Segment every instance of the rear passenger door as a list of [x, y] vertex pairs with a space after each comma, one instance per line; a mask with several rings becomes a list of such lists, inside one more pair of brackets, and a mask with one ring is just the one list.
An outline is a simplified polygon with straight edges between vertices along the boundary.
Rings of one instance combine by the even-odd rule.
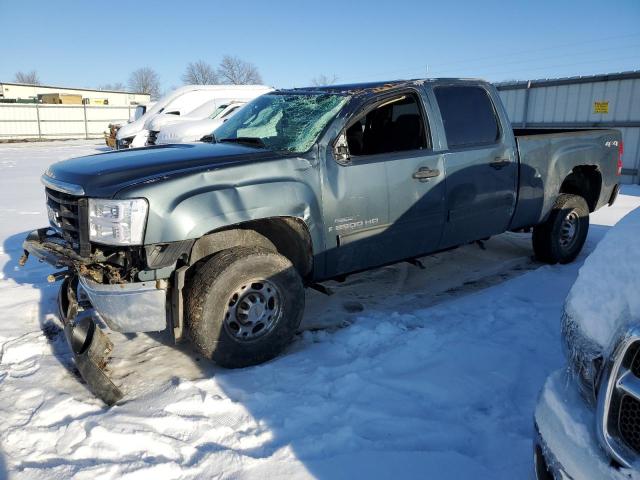
[[439, 248], [445, 248], [462, 244], [504, 232], [508, 226], [515, 207], [516, 200], [517, 162], [514, 148], [502, 130], [497, 111], [487, 89], [481, 85], [454, 85], [437, 85], [433, 89], [442, 120], [447, 146], [444, 155], [444, 162], [446, 173], [446, 222]]

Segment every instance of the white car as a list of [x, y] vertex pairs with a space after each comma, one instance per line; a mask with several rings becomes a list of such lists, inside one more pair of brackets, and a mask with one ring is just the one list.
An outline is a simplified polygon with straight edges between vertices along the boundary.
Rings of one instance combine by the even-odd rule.
[[116, 149], [141, 147], [146, 145], [149, 134], [149, 125], [154, 118], [159, 115], [170, 118], [184, 115], [193, 111], [205, 102], [213, 100], [221, 102], [227, 102], [233, 99], [253, 98], [261, 94], [273, 90], [269, 87], [260, 85], [189, 85], [175, 90], [160, 99], [138, 119], [120, 128], [116, 136]]
[[232, 116], [243, 106], [248, 102], [244, 101], [233, 101], [226, 104], [222, 104], [217, 107], [209, 117], [198, 120], [187, 121], [166, 125], [159, 131], [155, 139], [155, 144], [187, 143], [200, 141], [204, 137], [211, 135], [213, 131]]

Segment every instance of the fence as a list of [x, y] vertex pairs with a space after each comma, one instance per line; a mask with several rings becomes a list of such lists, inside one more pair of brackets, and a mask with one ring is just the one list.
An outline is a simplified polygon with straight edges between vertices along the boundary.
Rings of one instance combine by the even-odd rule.
[[125, 123], [129, 120], [131, 112], [136, 106], [76, 105], [22, 104], [0, 104], [0, 140], [23, 139], [41, 139], [102, 138], [110, 123]]

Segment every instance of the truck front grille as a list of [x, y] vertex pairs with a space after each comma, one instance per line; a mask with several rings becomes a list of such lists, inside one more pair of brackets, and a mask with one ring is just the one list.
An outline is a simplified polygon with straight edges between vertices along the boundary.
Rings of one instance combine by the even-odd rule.
[[88, 200], [82, 197], [78, 197], [48, 188], [46, 190], [48, 213], [51, 226], [65, 239], [77, 253], [82, 256], [87, 256], [91, 253], [88, 235]]
[[598, 431], [604, 446], [615, 459], [624, 466], [630, 466], [640, 459], [640, 331], [634, 328], [628, 332], [615, 350], [609, 363], [609, 369], [602, 385], [598, 398], [599, 426]]
[[159, 133], [159, 131], [155, 131], [151, 130], [149, 133], [147, 140], [147, 145], [156, 145], [157, 137]]
[[624, 395], [620, 403], [619, 416], [619, 428], [622, 437], [627, 444], [637, 452], [640, 452], [640, 401], [629, 395]]

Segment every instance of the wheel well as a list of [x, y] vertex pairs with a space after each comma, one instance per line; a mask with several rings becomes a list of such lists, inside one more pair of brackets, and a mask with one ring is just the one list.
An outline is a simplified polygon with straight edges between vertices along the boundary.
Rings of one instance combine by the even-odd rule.
[[295, 217], [272, 217], [263, 219], [246, 222], [212, 232], [200, 238], [194, 243], [190, 258], [190, 265], [195, 263], [210, 255], [229, 248], [240, 246], [260, 246], [267, 249], [276, 251], [290, 260], [303, 278], [308, 277], [313, 268], [312, 240], [306, 225], [302, 220]]
[[565, 193], [579, 195], [583, 197], [587, 203], [591, 212], [595, 211], [599, 199], [602, 185], [602, 176], [596, 166], [578, 166], [573, 169], [571, 174], [566, 177], [560, 188], [560, 193]]

